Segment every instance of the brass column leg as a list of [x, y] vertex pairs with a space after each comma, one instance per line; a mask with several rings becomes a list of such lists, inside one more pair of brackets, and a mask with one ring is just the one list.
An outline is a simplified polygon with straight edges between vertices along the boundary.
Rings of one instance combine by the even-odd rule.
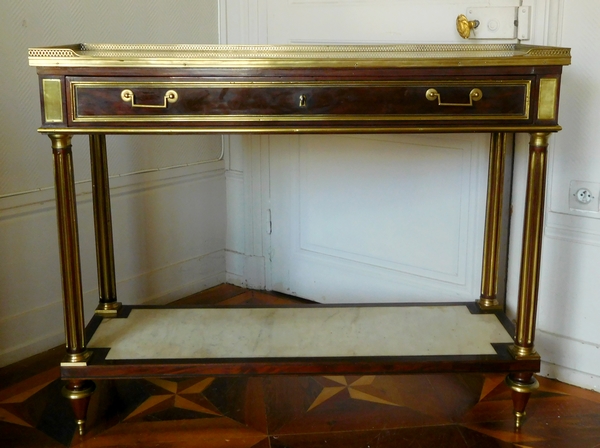
[[516, 331], [514, 342], [511, 352], [516, 359], [531, 358], [539, 358], [534, 348], [535, 328], [539, 282], [543, 225], [546, 176], [548, 133], [533, 133], [531, 136], [525, 209], [522, 253], [517, 314]]
[[[513, 346], [509, 349], [515, 359], [540, 359], [534, 347], [535, 330], [539, 284], [541, 253], [543, 230], [544, 205], [546, 181], [548, 133], [532, 133], [529, 148], [529, 159], [523, 235], [523, 240], [516, 328]], [[537, 387], [537, 381], [529, 371], [528, 373], [512, 374], [505, 379], [513, 391], [513, 401], [515, 408], [515, 425], [518, 429], [525, 414], [524, 409], [531, 391]]]
[[500, 237], [502, 221], [505, 159], [507, 137], [507, 133], [492, 133], [490, 141], [487, 200], [482, 269], [482, 279], [480, 300], [478, 302], [480, 308], [486, 310], [493, 310], [502, 308], [497, 299], [500, 250]]
[[91, 354], [85, 346], [83, 303], [76, 204], [71, 145], [71, 136], [64, 134], [50, 134], [53, 151], [58, 231], [64, 305], [65, 328], [67, 356], [65, 362], [68, 366], [77, 363], [85, 363]]
[[[66, 343], [66, 356], [61, 365], [70, 367], [85, 366], [92, 353], [86, 349], [81, 276], [75, 189], [71, 145], [71, 136], [64, 134], [49, 134], [52, 143], [54, 167], [58, 231], [63, 293]], [[88, 381], [81, 381], [71, 380], [63, 390], [63, 394], [69, 398], [76, 417], [80, 433], [83, 433], [85, 418], [90, 397], [95, 388], [94, 382]]]
[[105, 134], [94, 134], [89, 136], [92, 179], [92, 187], [97, 264], [99, 295], [99, 304], [95, 313], [106, 316], [116, 315], [122, 304], [117, 301], [113, 244], [112, 224], [108, 170]]

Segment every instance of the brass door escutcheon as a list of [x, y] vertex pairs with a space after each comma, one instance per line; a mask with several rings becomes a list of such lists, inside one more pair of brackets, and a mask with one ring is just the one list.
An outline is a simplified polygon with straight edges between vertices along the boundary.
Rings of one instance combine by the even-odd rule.
[[470, 38], [471, 30], [475, 29], [479, 26], [480, 22], [477, 20], [469, 21], [465, 15], [461, 13], [456, 20], [456, 24], [457, 30], [461, 37], [465, 39]]

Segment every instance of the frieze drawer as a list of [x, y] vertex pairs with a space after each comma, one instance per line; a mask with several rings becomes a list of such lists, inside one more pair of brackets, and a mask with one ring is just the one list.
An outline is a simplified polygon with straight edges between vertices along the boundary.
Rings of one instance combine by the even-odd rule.
[[402, 121], [431, 121], [528, 120], [532, 81], [528, 79], [432, 81], [286, 81], [233, 81], [229, 82], [155, 80], [91, 80], [70, 78], [69, 83], [70, 89], [71, 125], [98, 125], [113, 123], [169, 123], [174, 126], [185, 123], [220, 123], [224, 125], [241, 122], [308, 122], [372, 120], [385, 122]]

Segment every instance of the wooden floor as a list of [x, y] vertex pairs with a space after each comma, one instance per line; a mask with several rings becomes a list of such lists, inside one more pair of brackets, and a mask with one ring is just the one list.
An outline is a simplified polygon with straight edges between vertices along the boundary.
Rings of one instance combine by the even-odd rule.
[[[540, 389], [532, 394], [523, 429], [516, 434], [513, 429], [512, 406], [509, 389], [503, 384], [504, 376], [483, 374], [319, 377], [296, 376], [201, 378], [186, 378], [175, 380], [127, 380], [99, 382], [91, 403], [87, 433], [82, 437], [77, 434], [69, 404], [61, 397], [58, 364], [64, 352], [61, 347], [0, 370], [0, 447], [96, 447], [309, 448], [316, 447], [342, 448], [545, 447], [591, 448], [600, 446], [600, 394], [539, 377]], [[299, 300], [278, 294], [251, 291], [226, 284], [176, 302], [181, 305], [200, 303], [239, 304], [296, 304]]]

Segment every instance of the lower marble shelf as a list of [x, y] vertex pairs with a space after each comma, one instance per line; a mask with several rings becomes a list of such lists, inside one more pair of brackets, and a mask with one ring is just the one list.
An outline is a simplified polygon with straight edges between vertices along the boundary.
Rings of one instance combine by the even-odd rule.
[[516, 360], [507, 352], [512, 340], [513, 326], [502, 313], [481, 312], [475, 303], [458, 304], [346, 305], [329, 306], [315, 305], [292, 307], [204, 307], [182, 308], [125, 306], [115, 318], [94, 317], [88, 328], [88, 346], [94, 354], [86, 366], [62, 365], [63, 378], [85, 378], [155, 376], [179, 376], [197, 374], [296, 374], [341, 373], [349, 374], [466, 371], [539, 371], [539, 360]]

